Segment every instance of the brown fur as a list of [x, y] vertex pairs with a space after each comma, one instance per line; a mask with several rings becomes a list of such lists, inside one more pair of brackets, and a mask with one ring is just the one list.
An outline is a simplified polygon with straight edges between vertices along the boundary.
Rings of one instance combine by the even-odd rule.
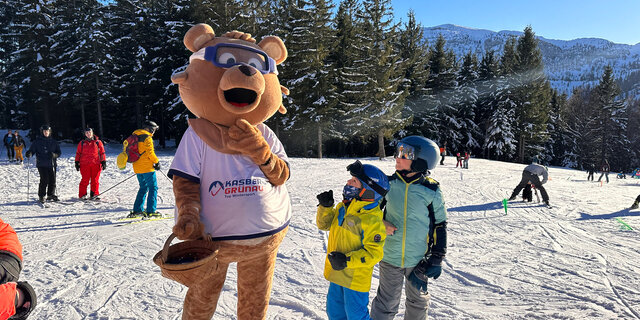
[[199, 184], [177, 176], [173, 176], [173, 189], [176, 201], [176, 206], [178, 209], [178, 220], [172, 230], [179, 240], [193, 240], [201, 238], [204, 236], [204, 226], [200, 221], [199, 216], [201, 209]]
[[190, 320], [211, 319], [215, 312], [222, 288], [226, 279], [227, 270], [230, 263], [237, 262], [238, 293], [237, 314], [239, 320], [248, 320], [265, 319], [272, 285], [272, 280], [278, 248], [288, 229], [287, 228], [256, 245], [247, 245], [237, 244], [231, 241], [219, 241], [218, 270], [214, 276], [200, 285], [190, 287], [184, 301], [183, 320]]
[[[187, 107], [198, 119], [189, 120], [190, 127], [208, 146], [219, 152], [227, 154], [240, 154], [248, 157], [258, 166], [273, 185], [283, 185], [289, 176], [289, 169], [285, 161], [275, 155], [256, 126], [273, 116], [276, 112], [287, 113], [282, 101], [282, 95], [290, 91], [279, 83], [278, 75], [274, 73], [264, 74], [255, 70], [241, 70], [239, 65], [228, 68], [222, 68], [194, 56], [186, 70], [172, 75], [172, 82], [178, 84], [182, 100]], [[273, 236], [256, 239], [229, 241], [220, 241], [219, 268], [215, 276], [200, 285], [190, 287], [185, 298], [183, 319], [210, 319], [214, 314], [229, 263], [237, 261], [238, 275], [238, 319], [264, 319], [269, 301], [277, 249], [286, 233], [286, 229]], [[183, 39], [186, 48], [195, 53], [206, 47], [222, 43], [233, 43], [251, 47], [263, 51], [279, 65], [287, 59], [287, 50], [281, 39], [274, 36], [265, 37], [258, 44], [250, 34], [233, 30], [217, 38], [212, 28], [204, 23], [191, 27]], [[193, 239], [202, 237], [204, 228], [199, 219], [200, 210], [200, 185], [183, 178], [174, 176], [174, 192], [179, 215], [173, 230], [179, 239]], [[243, 104], [237, 101], [226, 101], [235, 97], [239, 92], [254, 99]], [[248, 53], [240, 51], [236, 55], [237, 61], [247, 61]]]

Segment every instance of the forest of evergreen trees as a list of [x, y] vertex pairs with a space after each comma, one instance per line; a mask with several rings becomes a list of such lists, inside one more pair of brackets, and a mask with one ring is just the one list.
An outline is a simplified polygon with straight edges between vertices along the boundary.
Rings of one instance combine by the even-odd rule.
[[166, 139], [179, 139], [186, 128], [186, 118], [191, 116], [180, 100], [176, 86], [170, 83], [171, 74], [186, 67], [189, 53], [182, 44], [182, 37], [191, 25], [202, 22], [210, 24], [218, 34], [235, 29], [250, 33], [258, 39], [270, 34], [282, 37], [289, 51], [289, 58], [279, 67], [281, 83], [292, 92], [284, 99], [288, 114], [277, 114], [266, 123], [280, 136], [290, 156], [330, 157], [389, 155], [395, 140], [409, 134], [423, 135], [447, 147], [450, 153], [469, 151], [475, 156], [506, 161], [527, 162], [536, 157], [546, 164], [580, 168], [589, 162], [598, 165], [607, 158], [613, 170], [629, 170], [640, 165], [640, 100], [620, 100], [619, 87], [608, 67], [597, 86], [578, 88], [568, 97], [550, 87], [543, 71], [542, 57], [532, 27], [526, 27], [522, 36], [510, 38], [500, 53], [489, 51], [455, 56], [441, 36], [435, 43], [425, 43], [421, 25], [410, 12], [399, 25], [394, 18], [390, 0], [270, 0], [3, 0], [0, 7], [0, 127], [34, 130], [44, 123], [50, 123], [58, 139], [72, 139], [80, 128], [90, 125], [103, 140], [121, 140], [147, 118], [160, 123], [159, 139], [162, 146]]

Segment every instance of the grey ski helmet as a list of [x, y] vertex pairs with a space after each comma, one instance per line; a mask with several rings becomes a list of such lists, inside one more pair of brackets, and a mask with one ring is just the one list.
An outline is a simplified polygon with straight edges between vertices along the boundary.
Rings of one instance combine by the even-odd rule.
[[144, 127], [150, 129], [155, 132], [156, 131], [160, 128], [159, 127], [155, 122], [150, 120], [146, 120], [143, 125]]
[[[431, 140], [420, 136], [407, 136], [401, 140], [396, 147], [395, 158], [399, 157], [402, 152], [405, 156], [403, 157], [412, 160], [411, 170], [417, 172], [425, 172], [428, 170], [433, 170], [437, 165], [439, 157], [439, 148], [437, 144]], [[412, 149], [406, 147], [409, 146], [413, 148], [413, 150], [402, 150], [405, 149]]]

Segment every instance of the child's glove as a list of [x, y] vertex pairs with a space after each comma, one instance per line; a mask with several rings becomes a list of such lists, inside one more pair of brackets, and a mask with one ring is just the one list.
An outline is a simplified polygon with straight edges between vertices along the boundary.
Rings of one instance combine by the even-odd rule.
[[347, 261], [349, 261], [351, 257], [348, 257], [344, 254], [340, 252], [334, 251], [328, 254], [328, 259], [333, 269], [338, 271], [341, 270], [345, 269], [347, 265]]
[[156, 162], [153, 166], [154, 169], [159, 171], [161, 169], [159, 161], [157, 164]]
[[80, 171], [80, 165], [79, 161], [75, 161], [75, 167], [77, 171]]
[[32, 156], [32, 152], [31, 151], [27, 151], [25, 154], [26, 157], [29, 158]]
[[106, 161], [101, 161], [101, 166], [102, 170], [105, 170], [107, 165], [106, 166]]
[[320, 205], [324, 207], [333, 207], [334, 204], [333, 191], [331, 190], [320, 193], [320, 194], [316, 195]]
[[423, 258], [413, 270], [409, 277], [409, 280], [420, 292], [425, 293], [427, 292], [427, 283], [429, 278], [437, 279], [440, 275], [442, 270], [441, 263], [442, 259], [432, 256], [427, 259]]

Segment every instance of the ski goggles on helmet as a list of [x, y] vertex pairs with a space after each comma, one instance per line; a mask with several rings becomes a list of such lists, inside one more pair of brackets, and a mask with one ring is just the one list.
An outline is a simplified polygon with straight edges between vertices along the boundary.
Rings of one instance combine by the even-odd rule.
[[396, 147], [395, 153], [394, 154], [394, 158], [406, 159], [411, 160], [415, 160], [416, 158], [416, 151], [414, 147], [405, 143], [401, 142], [399, 142]]
[[373, 179], [366, 175], [364, 168], [362, 164], [359, 160], [355, 160], [357, 161], [347, 166], [347, 170], [351, 173], [350, 174], [358, 179], [362, 182], [371, 187], [377, 193], [382, 196], [386, 195], [387, 191], [375, 182]]
[[267, 74], [272, 73], [278, 75], [278, 73], [275, 60], [267, 55], [264, 51], [245, 45], [233, 43], [220, 43], [213, 46], [203, 48], [191, 55], [190, 60], [190, 64], [193, 59], [204, 60], [211, 62], [215, 66], [223, 68], [230, 68], [237, 65], [243, 65], [252, 66], [263, 74]]

